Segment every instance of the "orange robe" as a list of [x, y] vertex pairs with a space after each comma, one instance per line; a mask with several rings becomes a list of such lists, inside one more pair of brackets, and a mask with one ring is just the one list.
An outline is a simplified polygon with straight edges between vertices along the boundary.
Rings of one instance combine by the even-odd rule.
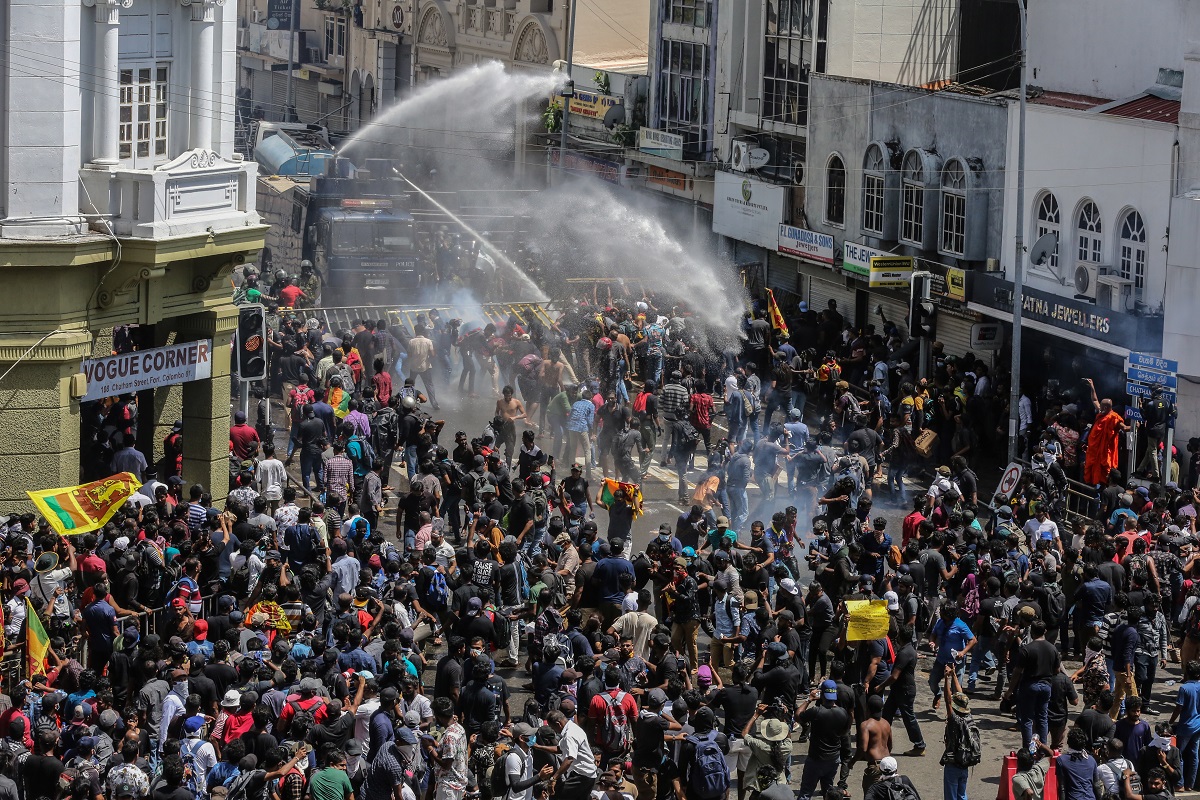
[[1088, 438], [1086, 457], [1084, 468], [1084, 481], [1092, 486], [1107, 484], [1109, 472], [1118, 466], [1121, 428], [1123, 421], [1122, 416], [1113, 410], [1109, 413], [1096, 419]]

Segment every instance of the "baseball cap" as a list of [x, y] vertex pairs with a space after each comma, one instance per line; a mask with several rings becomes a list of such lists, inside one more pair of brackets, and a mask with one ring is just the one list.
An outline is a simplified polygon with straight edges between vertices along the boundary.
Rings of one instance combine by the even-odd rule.
[[204, 619], [199, 619], [194, 622], [193, 632], [195, 640], [201, 642], [206, 641], [209, 628], [208, 622]]
[[884, 599], [887, 603], [887, 609], [890, 611], [898, 611], [900, 608], [899, 598], [897, 593], [893, 591], [888, 591], [884, 593]]
[[416, 727], [420, 725], [421, 719], [419, 712], [414, 710], [410, 710], [404, 713], [404, 725], [411, 727]]
[[728, 517], [724, 516], [719, 516], [716, 520], [716, 527], [727, 527], [730, 525], [730, 521]]
[[655, 688], [650, 691], [647, 696], [647, 704], [651, 707], [657, 708], [665, 705], [668, 699], [666, 694], [661, 688]]
[[701, 665], [697, 671], [697, 679], [699, 683], [706, 684], [711, 684], [713, 680], [711, 667], [707, 665]]
[[466, 610], [468, 615], [476, 615], [482, 611], [482, 600], [476, 596], [469, 599]]
[[759, 609], [759, 594], [755, 591], [751, 590], [745, 592], [743, 604], [743, 609], [746, 611], [753, 611]]
[[832, 680], [827, 679], [821, 683], [820, 688], [822, 698], [826, 700], [836, 700], [838, 696], [837, 691], [837, 684]]
[[898, 764], [895, 758], [891, 756], [888, 756], [880, 760], [879, 765], [880, 770], [883, 775], [895, 775], [898, 771]]
[[798, 594], [798, 588], [794, 579], [790, 578], [785, 578], [779, 582], [779, 589], [793, 595]]

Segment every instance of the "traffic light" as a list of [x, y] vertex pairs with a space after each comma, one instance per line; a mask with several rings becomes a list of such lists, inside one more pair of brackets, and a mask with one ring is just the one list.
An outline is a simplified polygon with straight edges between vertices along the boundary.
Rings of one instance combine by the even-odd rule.
[[911, 335], [915, 338], [935, 339], [937, 332], [937, 307], [929, 297], [930, 289], [928, 278], [921, 276], [914, 276], [910, 304], [910, 312], [909, 316]]
[[264, 308], [261, 304], [240, 306], [239, 313], [236, 344], [237, 362], [237, 371], [240, 379], [244, 381], [254, 381], [267, 379], [266, 338], [266, 325]]

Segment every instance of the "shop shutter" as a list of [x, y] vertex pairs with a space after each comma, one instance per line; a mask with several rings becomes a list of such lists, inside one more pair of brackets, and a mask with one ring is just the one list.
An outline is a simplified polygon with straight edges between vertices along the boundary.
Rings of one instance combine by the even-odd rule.
[[774, 292], [777, 301], [783, 310], [785, 317], [789, 316], [794, 312], [796, 304], [803, 298], [803, 277], [799, 271], [799, 261], [776, 253], [771, 253], [768, 260], [767, 284]]
[[320, 103], [320, 96], [318, 91], [319, 79], [315, 77], [305, 81], [297, 79], [294, 84], [293, 89], [298, 119], [303, 122], [309, 123], [313, 122], [321, 116]]
[[856, 325], [855, 310], [856, 291], [847, 289], [841, 278], [837, 278], [835, 282], [812, 278], [809, 282], [809, 293], [808, 300], [810, 309], [818, 313], [826, 308], [830, 299], [836, 300], [838, 310], [846, 321], [852, 325]]
[[261, 109], [267, 120], [276, 120], [280, 119], [278, 111], [274, 106], [273, 89], [273, 73], [265, 70], [253, 70], [251, 74], [251, 102], [253, 110]]

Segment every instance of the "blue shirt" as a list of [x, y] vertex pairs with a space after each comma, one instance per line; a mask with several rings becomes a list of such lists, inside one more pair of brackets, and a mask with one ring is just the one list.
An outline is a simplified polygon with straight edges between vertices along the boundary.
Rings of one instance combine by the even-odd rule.
[[1176, 704], [1181, 708], [1176, 729], [1176, 734], [1185, 733], [1190, 734], [1200, 731], [1200, 682], [1191, 681], [1180, 684]]
[[952, 663], [954, 659], [950, 652], [955, 651], [962, 652], [968, 642], [973, 639], [974, 635], [967, 623], [957, 617], [948, 627], [942, 618], [936, 622], [933, 629], [933, 635], [938, 644], [938, 649], [935, 664], [941, 666]]
[[572, 404], [570, 415], [567, 422], [567, 430], [573, 432], [589, 432], [594, 424], [595, 412], [595, 406], [590, 400], [581, 399]]

